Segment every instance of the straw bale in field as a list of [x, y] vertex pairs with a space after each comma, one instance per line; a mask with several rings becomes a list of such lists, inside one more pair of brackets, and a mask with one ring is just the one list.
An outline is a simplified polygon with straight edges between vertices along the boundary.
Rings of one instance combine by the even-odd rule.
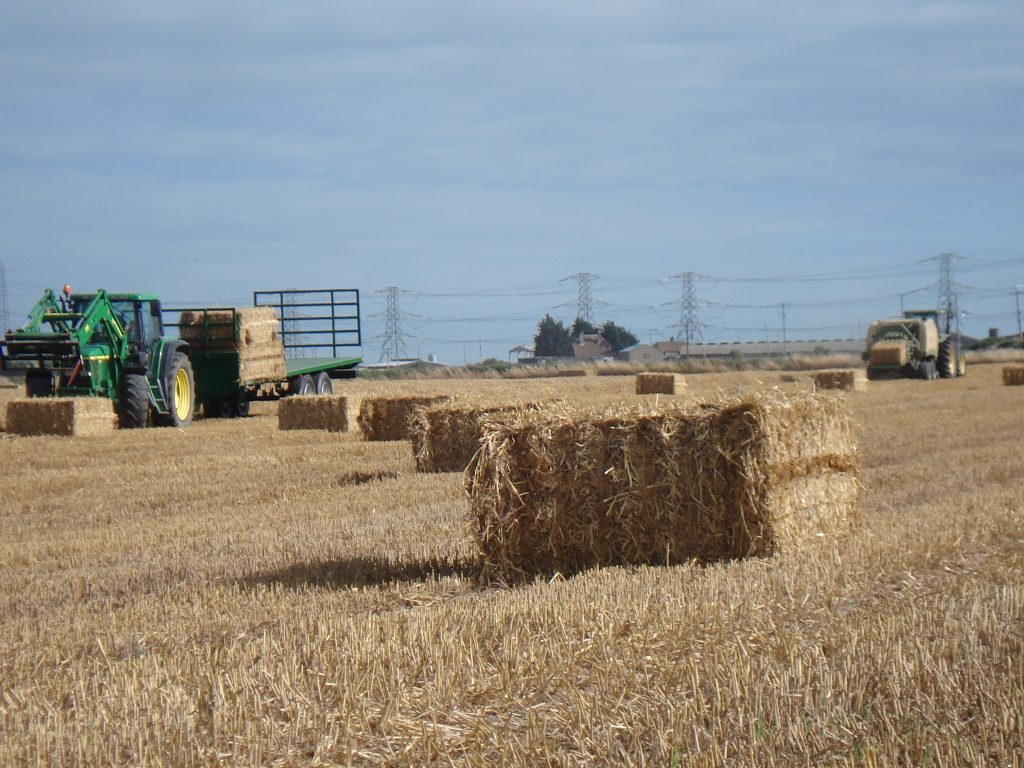
[[347, 397], [335, 395], [322, 395], [320, 396], [296, 396], [283, 398], [279, 404], [278, 415], [279, 429], [284, 430], [310, 429], [337, 432], [348, 432]]
[[365, 398], [360, 405], [357, 421], [365, 439], [370, 441], [407, 440], [411, 438], [410, 423], [416, 409], [444, 402], [449, 399], [447, 395], [435, 395], [431, 396], [385, 396]]
[[581, 377], [587, 375], [586, 369], [559, 369], [553, 374], [557, 377]]
[[1024, 385], [1024, 366], [1007, 366], [1002, 369], [1003, 385]]
[[[677, 377], [671, 373], [656, 373], [647, 372], [636, 374], [636, 394], [640, 395], [647, 394], [675, 394], [677, 383]], [[685, 379], [679, 384], [685, 388]]]
[[187, 340], [194, 349], [201, 352], [237, 352], [240, 360], [240, 379], [245, 382], [279, 381], [286, 378], [283, 344], [278, 333], [278, 321], [272, 307], [246, 307], [234, 309], [234, 323], [232, 323], [232, 308], [182, 312], [179, 319], [179, 334], [181, 338]]
[[880, 341], [871, 345], [869, 352], [869, 359], [871, 364], [876, 365], [882, 365], [905, 366], [909, 361], [907, 344], [903, 341], [893, 340], [895, 341]]
[[485, 580], [514, 581], [538, 574], [569, 573], [600, 565], [674, 563], [693, 558], [708, 560], [764, 555], [793, 549], [810, 538], [834, 533], [847, 527], [856, 514], [858, 460], [851, 416], [845, 399], [834, 394], [806, 393], [789, 397], [776, 390], [704, 403], [673, 404], [657, 411], [634, 408], [599, 413], [585, 410], [521, 411], [486, 423], [480, 449], [465, 473]]
[[479, 405], [449, 403], [416, 409], [410, 423], [411, 439], [417, 472], [463, 472], [480, 446], [484, 422], [496, 416], [522, 409], [538, 409], [538, 404], [517, 404]]
[[818, 371], [814, 373], [813, 380], [815, 388], [820, 390], [829, 389], [849, 391], [866, 391], [868, 383], [865, 375], [861, 370], [848, 369], [844, 370]]
[[7, 404], [5, 432], [23, 435], [49, 435], [72, 436], [104, 435], [113, 432], [117, 426], [117, 418], [112, 401], [106, 397], [49, 398], [14, 399]]

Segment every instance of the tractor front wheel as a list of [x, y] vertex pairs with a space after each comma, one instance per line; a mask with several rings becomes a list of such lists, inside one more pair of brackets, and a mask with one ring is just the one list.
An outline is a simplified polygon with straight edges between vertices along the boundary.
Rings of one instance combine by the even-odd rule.
[[193, 417], [195, 395], [193, 374], [190, 361], [184, 353], [176, 352], [167, 373], [165, 391], [165, 399], [167, 407], [167, 413], [159, 416], [159, 423], [163, 426], [169, 426], [181, 428], [189, 425]]
[[120, 427], [130, 429], [143, 428], [147, 425], [149, 410], [149, 389], [146, 377], [140, 374], [124, 373], [122, 377], [120, 397], [119, 418]]

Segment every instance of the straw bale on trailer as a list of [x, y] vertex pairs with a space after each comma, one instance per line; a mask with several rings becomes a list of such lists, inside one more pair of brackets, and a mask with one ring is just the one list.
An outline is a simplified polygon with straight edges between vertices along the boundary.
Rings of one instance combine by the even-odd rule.
[[348, 432], [347, 400], [345, 396], [322, 395], [320, 396], [295, 396], [282, 399], [279, 404], [278, 419], [280, 430], [323, 430], [335, 432]]
[[1002, 369], [1003, 385], [1024, 385], [1024, 366], [1007, 366]]
[[357, 421], [367, 441], [384, 441], [407, 440], [411, 438], [410, 422], [417, 408], [431, 406], [446, 401], [450, 398], [444, 394], [433, 396], [385, 396], [365, 398], [360, 405]]
[[[677, 378], [675, 374], [668, 373], [644, 372], [636, 374], [636, 394], [640, 395], [647, 394], [675, 394], [677, 383]], [[685, 378], [680, 383], [680, 387], [685, 387]]]
[[539, 409], [537, 404], [513, 404], [505, 403], [496, 405], [476, 404], [443, 403], [434, 406], [417, 408], [410, 422], [411, 439], [416, 468], [420, 472], [459, 472], [464, 471], [479, 448], [483, 432], [483, 423], [489, 419], [523, 409]]
[[117, 417], [111, 399], [98, 397], [52, 398], [53, 397], [12, 400], [7, 404], [5, 430], [11, 434], [30, 435], [88, 436], [109, 434], [117, 428]]
[[880, 341], [871, 345], [869, 352], [870, 364], [879, 365], [905, 366], [909, 361], [909, 353], [907, 344], [899, 339], [891, 341]]
[[841, 370], [819, 371], [814, 373], [813, 380], [815, 388], [819, 390], [831, 389], [849, 391], [866, 391], [868, 383], [865, 375], [862, 371], [853, 369]]
[[538, 574], [571, 573], [588, 567], [623, 564], [669, 564], [694, 558], [705, 560], [765, 555], [794, 549], [806, 540], [845, 529], [856, 515], [858, 458], [847, 401], [833, 394], [803, 393], [789, 398], [777, 391], [701, 403], [674, 404], [659, 411], [634, 408], [609, 411], [517, 412], [486, 424], [481, 447], [465, 473], [485, 580], [515, 581]]
[[183, 311], [179, 319], [179, 336], [200, 352], [238, 352], [241, 380], [247, 382], [279, 381], [287, 377], [284, 360], [284, 348], [278, 332], [278, 321], [272, 307], [246, 307], [242, 308], [222, 308], [199, 311]]

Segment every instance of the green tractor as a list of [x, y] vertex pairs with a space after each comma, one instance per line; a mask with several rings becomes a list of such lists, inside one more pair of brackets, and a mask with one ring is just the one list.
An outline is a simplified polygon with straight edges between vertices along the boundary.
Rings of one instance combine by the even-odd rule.
[[160, 301], [156, 295], [147, 293], [109, 293], [103, 290], [88, 294], [72, 294], [67, 286], [60, 299], [48, 288], [30, 313], [24, 328], [6, 332], [0, 358], [0, 369], [25, 369], [25, 386], [28, 397], [59, 396], [93, 396], [113, 399], [122, 428], [144, 428], [151, 420], [158, 425], [184, 427], [191, 422], [195, 405], [195, 389], [188, 342], [164, 335]]

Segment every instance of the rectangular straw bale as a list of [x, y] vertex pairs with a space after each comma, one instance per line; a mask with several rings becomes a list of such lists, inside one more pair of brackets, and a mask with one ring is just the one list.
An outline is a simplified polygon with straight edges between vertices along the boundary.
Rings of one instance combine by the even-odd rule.
[[871, 345], [869, 352], [869, 362], [874, 365], [882, 365], [905, 366], [909, 361], [907, 344], [903, 341], [893, 340], [895, 341], [880, 341]]
[[820, 390], [829, 389], [849, 391], [867, 391], [867, 380], [865, 375], [861, 370], [848, 369], [843, 370], [818, 371], [813, 374], [814, 387]]
[[183, 311], [179, 318], [179, 336], [200, 348], [210, 348], [239, 349], [249, 346], [257, 346], [278, 341], [278, 322], [273, 307], [241, 307], [237, 308], [213, 308], [201, 311]]
[[[640, 395], [647, 394], [675, 394], [677, 383], [675, 374], [667, 373], [644, 372], [636, 374], [636, 394]], [[685, 380], [681, 383], [685, 386]]]
[[235, 309], [225, 308], [182, 312], [179, 319], [179, 336], [200, 352], [237, 352], [239, 359], [240, 381], [253, 383], [284, 380], [287, 376], [284, 359], [284, 348], [278, 332], [278, 322], [273, 307], [244, 307]]
[[96, 397], [56, 398], [47, 397], [12, 400], [7, 405], [5, 430], [10, 433], [25, 435], [85, 436], [111, 434], [116, 428], [118, 423], [112, 400], [106, 398]]
[[277, 351], [268, 351], [261, 355], [251, 355], [246, 353], [240, 354], [239, 377], [242, 382], [253, 383], [283, 381], [287, 376], [283, 352], [283, 347], [278, 341], [277, 345], [281, 348]]
[[1008, 366], [1002, 368], [1003, 385], [1024, 385], [1024, 366]]
[[635, 408], [603, 413], [588, 411], [524, 411], [486, 423], [480, 449], [465, 472], [485, 580], [511, 581], [604, 565], [674, 563], [694, 558], [706, 561], [791, 551], [808, 540], [845, 529], [856, 515], [858, 457], [849, 405], [834, 394], [804, 393], [787, 397], [776, 390], [702, 403], [674, 404], [657, 412]]
[[410, 423], [416, 409], [438, 404], [449, 399], [445, 394], [432, 396], [385, 396], [364, 398], [358, 412], [357, 421], [365, 439], [371, 441], [407, 440], [411, 438]]
[[494, 417], [524, 409], [538, 409], [538, 404], [473, 404], [443, 403], [438, 405], [416, 408], [410, 423], [411, 439], [417, 472], [459, 472], [464, 471], [479, 448], [485, 421]]
[[280, 430], [324, 430], [334, 432], [348, 432], [347, 400], [345, 396], [335, 395], [322, 395], [320, 396], [293, 396], [282, 399], [279, 404], [278, 419]]

